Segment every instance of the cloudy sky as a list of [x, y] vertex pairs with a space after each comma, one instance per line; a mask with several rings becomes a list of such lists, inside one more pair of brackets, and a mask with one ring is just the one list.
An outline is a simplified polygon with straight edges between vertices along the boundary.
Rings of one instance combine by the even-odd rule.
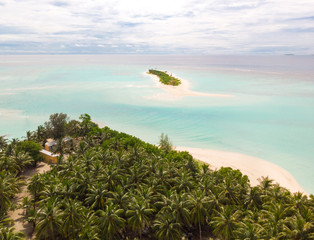
[[314, 0], [0, 0], [0, 54], [39, 53], [54, 53], [58, 54], [87, 53], [178, 54], [314, 54]]

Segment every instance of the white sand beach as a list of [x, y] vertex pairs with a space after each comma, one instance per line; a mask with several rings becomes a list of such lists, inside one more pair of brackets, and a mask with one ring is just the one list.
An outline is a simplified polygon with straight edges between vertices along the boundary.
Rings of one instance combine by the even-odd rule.
[[179, 97], [188, 96], [196, 96], [215, 97], [233, 97], [233, 95], [225, 94], [206, 93], [202, 92], [194, 91], [190, 90], [190, 85], [188, 80], [182, 79], [177, 77], [172, 74], [175, 77], [179, 79], [180, 79], [181, 83], [179, 86], [174, 86], [166, 85], [160, 82], [158, 76], [145, 72], [145, 74], [153, 78], [154, 82], [156, 83], [156, 87], [160, 88], [175, 96]]
[[300, 186], [293, 176], [286, 170], [270, 162], [254, 157], [246, 155], [239, 153], [205, 149], [185, 147], [176, 147], [176, 150], [181, 151], [188, 151], [194, 158], [202, 161], [212, 166], [212, 169], [218, 169], [222, 167], [230, 167], [234, 169], [239, 169], [243, 174], [247, 175], [250, 180], [252, 186], [255, 186], [259, 184], [258, 179], [264, 176], [274, 180], [275, 183], [279, 183], [283, 187], [288, 189], [292, 192], [302, 192], [305, 194], [307, 194], [304, 189]]

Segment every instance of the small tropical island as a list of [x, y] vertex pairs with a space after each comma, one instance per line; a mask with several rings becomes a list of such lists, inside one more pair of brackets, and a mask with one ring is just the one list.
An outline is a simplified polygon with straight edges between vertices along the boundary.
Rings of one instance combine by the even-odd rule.
[[150, 74], [157, 75], [155, 76], [159, 77], [160, 82], [166, 85], [177, 86], [179, 86], [181, 83], [180, 79], [176, 78], [170, 74], [170, 75], [166, 72], [168, 71], [162, 71], [151, 69], [149, 69], [148, 73]]
[[175, 151], [167, 135], [161, 134], [158, 146], [145, 142], [134, 136], [105, 127], [99, 127], [88, 114], [82, 114], [78, 120], [70, 119], [67, 114], [55, 113], [50, 116], [49, 120], [32, 131], [28, 131], [25, 138], [9, 140], [0, 135], [0, 239], [46, 239], [50, 240], [73, 239], [83, 240], [88, 239], [147, 239], [166, 240], [197, 239], [204, 240], [232, 239], [313, 239], [314, 195], [307, 196], [299, 192], [293, 193], [277, 184], [267, 177], [261, 179], [259, 185], [251, 186], [250, 180], [238, 170], [223, 167], [214, 171], [208, 165], [196, 160], [186, 151]]

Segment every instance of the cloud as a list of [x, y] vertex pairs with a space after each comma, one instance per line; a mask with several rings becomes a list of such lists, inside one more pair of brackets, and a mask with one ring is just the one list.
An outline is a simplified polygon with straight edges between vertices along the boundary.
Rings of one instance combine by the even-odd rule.
[[66, 2], [60, 1], [53, 1], [51, 4], [55, 6], [62, 7], [68, 6], [70, 5]]
[[310, 0], [235, 0], [210, 0], [206, 1], [198, 0], [161, 0], [157, 1], [149, 0], [97, 0], [91, 1], [75, 0], [59, 1], [43, 0], [39, 1], [31, 0], [25, 1], [3, 0], [0, 3], [0, 53], [45, 53], [118, 53], [168, 53], [201, 54], [252, 54], [256, 53], [279, 54], [288, 52], [298, 54], [314, 54], [314, 47], [310, 39], [314, 39], [313, 24], [314, 1]]

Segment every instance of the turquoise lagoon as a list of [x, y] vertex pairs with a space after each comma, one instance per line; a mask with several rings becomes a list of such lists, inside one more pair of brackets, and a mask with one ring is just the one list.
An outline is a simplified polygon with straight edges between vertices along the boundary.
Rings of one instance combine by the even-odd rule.
[[[194, 147], [232, 151], [258, 157], [276, 164], [288, 170], [307, 192], [314, 193], [314, 56], [183, 56], [81, 55], [49, 56], [45, 55], [27, 56], [9, 56], [1, 55], [0, 62], [0, 135], [7, 135], [11, 138], [25, 136], [26, 130], [35, 130], [37, 126], [47, 120], [50, 114], [58, 112], [67, 113], [70, 117], [77, 118], [82, 113], [89, 113], [94, 120], [117, 130], [129, 133], [157, 145], [160, 133], [167, 133], [175, 146]], [[201, 97], [197, 96], [175, 97], [157, 87], [151, 77], [144, 74], [150, 68], [163, 69], [189, 81], [193, 91], [212, 93], [233, 94], [233, 98]]]

